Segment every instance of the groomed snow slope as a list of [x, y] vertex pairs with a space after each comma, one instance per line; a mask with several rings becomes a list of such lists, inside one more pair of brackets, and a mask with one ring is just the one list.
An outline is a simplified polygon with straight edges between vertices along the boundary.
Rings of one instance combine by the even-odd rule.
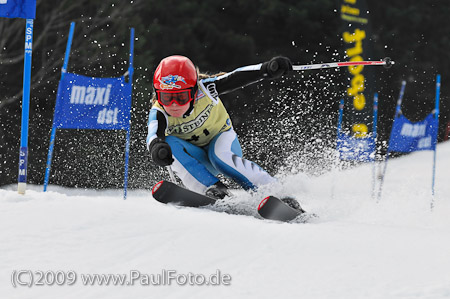
[[[378, 205], [371, 197], [371, 165], [365, 165], [357, 168], [316, 177], [301, 175], [288, 176], [283, 183], [284, 192], [297, 195], [305, 208], [319, 215], [318, 219], [306, 224], [289, 224], [261, 220], [250, 215], [236, 215], [203, 209], [181, 208], [163, 205], [153, 200], [149, 190], [130, 191], [128, 200], [124, 201], [120, 190], [102, 191], [71, 189], [50, 186], [47, 193], [42, 192], [42, 186], [30, 186], [25, 196], [17, 195], [14, 185], [0, 189], [0, 298], [3, 298], [273, 298], [450, 298], [450, 142], [438, 145], [435, 208], [430, 212], [432, 160], [433, 152], [420, 152], [390, 161], [382, 198]], [[144, 286], [137, 282], [132, 286], [87, 286], [82, 283], [81, 274], [128, 274], [134, 269], [143, 274], [158, 274], [165, 270], [174, 270], [179, 274], [214, 274], [217, 270], [232, 277], [230, 286], [196, 285]], [[14, 270], [49, 271], [76, 271], [78, 280], [71, 286], [12, 286], [11, 275]], [[252, 214], [262, 194], [254, 197], [237, 190], [244, 212]], [[21, 278], [24, 282], [29, 280], [27, 272]]]

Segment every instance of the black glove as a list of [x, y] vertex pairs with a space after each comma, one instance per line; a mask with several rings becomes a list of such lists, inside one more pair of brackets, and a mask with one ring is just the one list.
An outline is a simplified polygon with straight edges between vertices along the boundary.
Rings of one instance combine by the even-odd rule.
[[289, 58], [281, 56], [278, 56], [273, 58], [269, 61], [262, 64], [261, 70], [266, 74], [267, 78], [271, 79], [275, 79], [279, 78], [283, 75], [286, 75], [288, 72], [293, 70], [292, 65], [292, 64]]
[[172, 152], [170, 147], [168, 143], [167, 143], [163, 140], [159, 138], [155, 138], [150, 144], [149, 149], [153, 162], [159, 166], [166, 166], [170, 165], [175, 161], [172, 157]]

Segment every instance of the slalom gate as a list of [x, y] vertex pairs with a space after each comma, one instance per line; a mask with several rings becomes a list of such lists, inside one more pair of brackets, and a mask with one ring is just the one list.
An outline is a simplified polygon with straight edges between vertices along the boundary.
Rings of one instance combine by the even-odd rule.
[[393, 125], [390, 136], [388, 148], [386, 155], [385, 164], [379, 188], [378, 197], [378, 202], [381, 198], [382, 188], [388, 163], [390, 152], [399, 152], [406, 153], [418, 151], [430, 150], [434, 152], [433, 157], [432, 176], [431, 195], [432, 193], [431, 208], [434, 206], [435, 184], [436, 162], [436, 149], [439, 124], [439, 104], [441, 80], [441, 76], [437, 75], [436, 80], [435, 103], [435, 109], [429, 114], [422, 121], [412, 122], [405, 117], [401, 111], [401, 107], [404, 90], [406, 83], [405, 81], [402, 82], [402, 86], [399, 98], [397, 102], [396, 110]]
[[130, 35], [130, 43], [129, 66], [127, 73], [121, 77], [115, 78], [103, 78], [89, 77], [72, 73], [67, 73], [67, 69], [75, 25], [72, 21], [67, 43], [63, 67], [58, 89], [49, 148], [45, 173], [44, 186], [44, 192], [46, 191], [49, 183], [52, 157], [56, 136], [57, 129], [84, 129], [107, 130], [126, 130], [125, 157], [124, 184], [124, 200], [127, 195], [129, 150], [130, 140], [131, 113], [133, 66], [134, 38], [134, 28], [131, 28]]

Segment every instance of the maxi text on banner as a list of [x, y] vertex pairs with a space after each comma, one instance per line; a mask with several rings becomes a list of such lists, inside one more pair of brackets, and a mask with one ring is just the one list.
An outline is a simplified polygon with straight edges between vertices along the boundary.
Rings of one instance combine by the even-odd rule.
[[435, 150], [436, 146], [438, 129], [438, 121], [432, 112], [422, 121], [416, 122], [414, 123], [410, 121], [404, 116], [400, 115], [395, 118], [389, 142], [389, 152], [411, 152], [425, 150]]
[[92, 129], [115, 130], [124, 130], [129, 128], [131, 101], [131, 83], [125, 82], [125, 77], [113, 78], [104, 78], [88, 77], [71, 73], [66, 73], [61, 81], [59, 85], [55, 110], [54, 123], [55, 127], [59, 129]]
[[35, 19], [36, 11], [36, 0], [0, 0], [0, 17], [12, 18], [16, 18]]

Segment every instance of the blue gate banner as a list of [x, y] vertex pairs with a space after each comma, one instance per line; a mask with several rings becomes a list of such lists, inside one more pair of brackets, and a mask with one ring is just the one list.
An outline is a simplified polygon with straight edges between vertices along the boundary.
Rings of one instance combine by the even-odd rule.
[[114, 78], [102, 78], [88, 77], [71, 73], [66, 73], [61, 80], [59, 84], [55, 109], [54, 124], [56, 128], [67, 129], [91, 129], [114, 130], [122, 130], [129, 129], [130, 125], [130, 116], [132, 87], [130, 82], [126, 82], [124, 77]]
[[423, 121], [413, 123], [410, 121], [403, 115], [397, 116], [394, 121], [389, 143], [389, 151], [398, 152], [409, 152], [425, 150], [435, 150], [437, 141], [438, 125], [438, 121], [431, 112]]
[[0, 0], [0, 17], [12, 18], [16, 18], [35, 19], [36, 11], [36, 0]]
[[376, 147], [375, 139], [371, 137], [361, 138], [356, 138], [344, 133], [340, 133], [338, 137], [337, 144], [337, 148], [339, 152], [340, 158], [342, 160], [368, 162], [374, 161], [375, 157], [375, 153]]

